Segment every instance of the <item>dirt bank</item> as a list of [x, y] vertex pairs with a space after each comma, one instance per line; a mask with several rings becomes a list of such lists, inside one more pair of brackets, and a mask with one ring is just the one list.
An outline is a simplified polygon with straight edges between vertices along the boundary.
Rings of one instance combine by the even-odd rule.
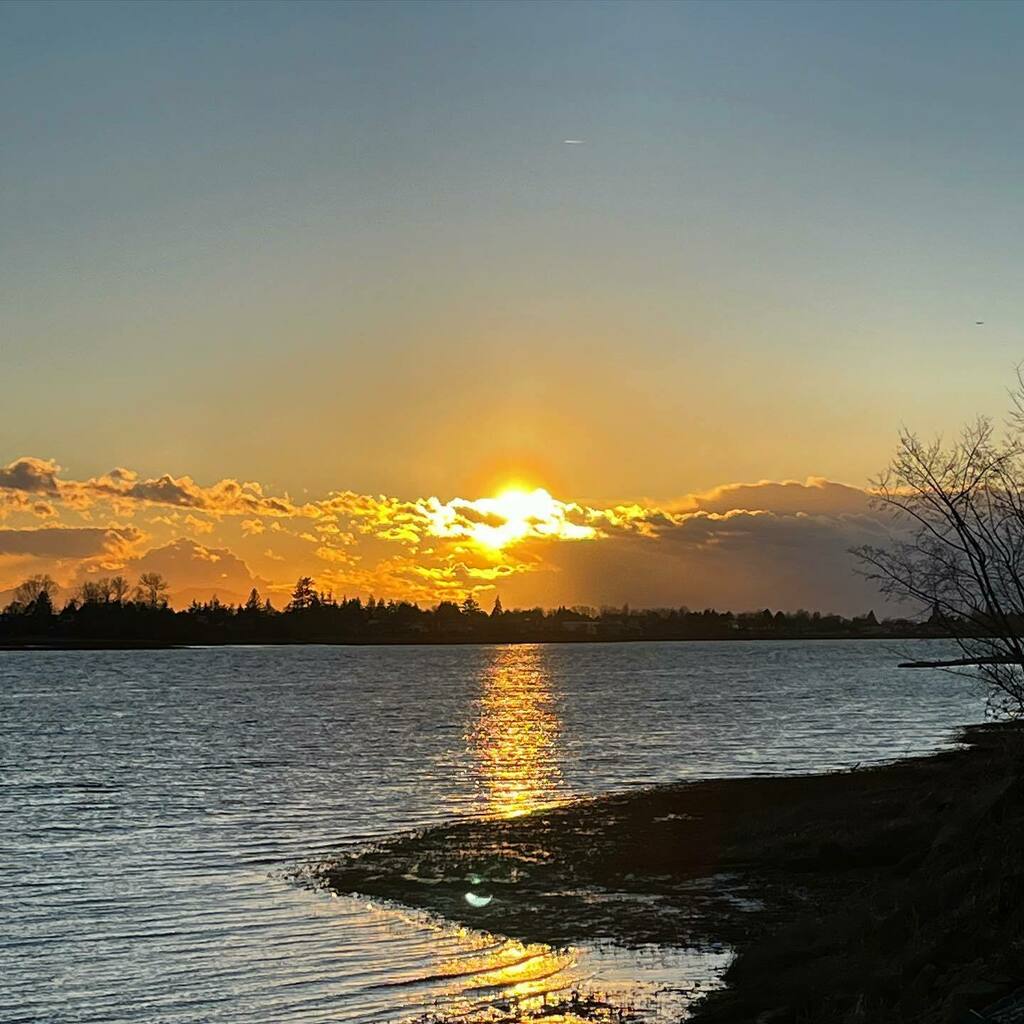
[[701, 1005], [697, 1020], [710, 1022], [960, 1022], [968, 1010], [986, 1007], [1024, 983], [1024, 733], [1017, 726], [981, 726], [964, 731], [965, 749], [870, 769], [816, 776], [712, 781], [603, 797], [510, 820], [464, 821], [391, 840], [372, 850], [321, 866], [317, 877], [336, 891], [390, 898], [488, 931], [559, 945], [591, 940], [702, 946], [728, 942], [739, 954], [727, 975], [728, 988]]

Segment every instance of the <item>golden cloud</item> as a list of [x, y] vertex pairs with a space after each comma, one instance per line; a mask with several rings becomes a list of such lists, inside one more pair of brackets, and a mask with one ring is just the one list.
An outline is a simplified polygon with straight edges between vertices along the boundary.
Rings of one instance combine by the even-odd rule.
[[301, 515], [316, 516], [319, 510], [313, 505], [295, 505], [287, 495], [279, 497], [265, 495], [260, 484], [225, 478], [208, 487], [199, 486], [190, 476], [175, 477], [169, 474], [143, 480], [134, 471], [119, 467], [102, 476], [79, 481], [61, 479], [59, 465], [52, 460], [29, 457], [21, 457], [0, 468], [0, 489], [48, 496], [59, 499], [73, 508], [85, 509], [100, 501], [135, 503], [152, 506], [166, 506], [227, 515], [254, 515], [288, 517]]
[[[299, 574], [311, 571], [310, 556], [316, 557], [318, 579], [338, 593], [372, 593], [427, 602], [495, 589], [534, 603], [555, 592], [589, 602], [607, 590], [608, 577], [622, 578], [636, 604], [686, 590], [699, 565], [704, 588], [710, 591], [714, 565], [728, 580], [755, 571], [767, 580], [788, 578], [799, 551], [813, 551], [838, 568], [847, 547], [882, 528], [870, 512], [870, 492], [824, 479], [729, 484], [669, 503], [635, 502], [598, 506], [559, 499], [542, 489], [506, 491], [493, 496], [444, 500], [434, 496], [410, 499], [340, 490], [298, 505], [287, 496], [268, 495], [259, 483], [226, 479], [204, 487], [188, 476], [164, 475], [146, 479], [123, 467], [87, 480], [67, 479], [55, 461], [23, 456], [0, 468], [0, 515], [23, 528], [0, 531], [0, 555], [110, 565], [137, 560], [143, 534], [122, 524], [137, 509], [160, 511], [146, 518], [163, 536], [193, 545], [173, 564], [194, 567], [236, 554], [221, 545], [238, 542], [240, 554], [277, 563], [280, 578], [268, 584], [280, 592]], [[253, 549], [256, 537], [273, 533], [281, 546]], [[220, 532], [232, 517], [237, 519], [241, 531], [222, 538]], [[46, 530], [30, 526], [34, 516], [53, 522]], [[808, 605], [814, 580], [807, 580]], [[196, 544], [198, 536], [217, 545]]]

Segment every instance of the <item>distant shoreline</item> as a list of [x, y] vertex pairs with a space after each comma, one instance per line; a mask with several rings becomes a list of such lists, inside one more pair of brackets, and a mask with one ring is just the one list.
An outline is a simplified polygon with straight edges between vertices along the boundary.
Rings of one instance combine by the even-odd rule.
[[[879, 641], [888, 642], [930, 640], [951, 640], [955, 638], [931, 633], [916, 635], [853, 635], [840, 633], [832, 635], [760, 635], [669, 637], [578, 637], [574, 636], [502, 639], [462, 638], [328, 639], [299, 639], [269, 638], [265, 640], [202, 640], [176, 642], [119, 640], [56, 639], [52, 638], [7, 640], [0, 639], [0, 652], [110, 650], [182, 650], [215, 647], [288, 647], [311, 646], [346, 647], [442, 647], [446, 646], [591, 645], [647, 643], [723, 643], [760, 642]], [[926, 661], [901, 663], [900, 667], [918, 668], [939, 667], [969, 664], [963, 660], [930, 662]]]
[[[820, 775], [725, 779], [613, 794], [510, 819], [464, 820], [385, 841], [374, 848], [318, 865], [312, 880], [336, 892], [388, 898], [483, 930], [558, 946], [609, 938], [628, 945], [731, 946], [739, 954], [724, 977], [728, 987], [697, 1005], [694, 1022], [813, 1021], [941, 1024], [1004, 999], [1023, 982], [1015, 951], [1024, 940], [1024, 874], [1017, 855], [1024, 840], [1024, 770], [1019, 759], [1024, 731], [1018, 724], [966, 727], [959, 736], [967, 747], [873, 767]], [[480, 882], [493, 900], [474, 910], [463, 897]]]
[[470, 595], [460, 605], [447, 600], [425, 609], [414, 603], [342, 597], [317, 591], [311, 577], [300, 577], [287, 607], [278, 611], [254, 588], [243, 605], [224, 604], [216, 599], [175, 610], [166, 602], [167, 583], [157, 575], [130, 601], [121, 596], [128, 584], [123, 578], [92, 581], [57, 610], [51, 593], [52, 581], [32, 578], [21, 585], [27, 592], [0, 612], [0, 648], [91, 649], [104, 648], [306, 644], [367, 645], [432, 645], [662, 641], [841, 639], [852, 638], [911, 639], [947, 636], [963, 630], [966, 624], [933, 614], [925, 621], [913, 618], [889, 618], [879, 621], [873, 611], [854, 617], [805, 610], [719, 611], [715, 609], [604, 607], [598, 610], [588, 606], [504, 609], [497, 597], [492, 610], [486, 613]]

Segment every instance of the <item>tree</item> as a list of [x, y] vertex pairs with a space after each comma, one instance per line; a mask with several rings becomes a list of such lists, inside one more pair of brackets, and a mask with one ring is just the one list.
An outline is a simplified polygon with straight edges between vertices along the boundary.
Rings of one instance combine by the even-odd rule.
[[137, 602], [151, 608], [165, 608], [168, 603], [167, 593], [169, 588], [168, 584], [162, 575], [154, 572], [142, 574], [139, 578], [135, 592]]
[[117, 604], [122, 604], [128, 599], [131, 587], [129, 582], [124, 576], [118, 575], [110, 579], [110, 592], [112, 601]]
[[462, 622], [462, 614], [458, 605], [451, 601], [447, 600], [440, 602], [434, 610], [433, 615], [434, 624], [440, 632], [457, 631]]
[[36, 619], [46, 621], [50, 619], [54, 613], [53, 603], [49, 591], [45, 589], [40, 591], [38, 595], [28, 608], [28, 612]]
[[912, 604], [952, 633], [961, 650], [965, 667], [959, 671], [978, 675], [991, 686], [992, 706], [1015, 717], [1024, 714], [1024, 379], [1019, 372], [1008, 429], [998, 434], [990, 419], [980, 418], [947, 446], [939, 440], [925, 442], [909, 431], [902, 431], [892, 464], [875, 483], [877, 505], [891, 513], [895, 528], [887, 544], [857, 549], [864, 574], [879, 583], [884, 594]]
[[101, 578], [94, 580], [88, 580], [82, 583], [77, 594], [80, 604], [122, 604], [126, 599], [130, 590], [130, 585], [123, 575], [111, 578]]
[[303, 576], [298, 579], [287, 610], [292, 611], [301, 611], [314, 607], [320, 603], [320, 599], [316, 589], [314, 581], [311, 577]]
[[259, 614], [262, 609], [262, 602], [258, 590], [253, 586], [244, 606], [244, 611], [250, 614]]
[[20, 608], [26, 608], [36, 602], [41, 595], [45, 594], [52, 606], [54, 596], [59, 588], [54, 580], [48, 575], [35, 575], [25, 580], [15, 588], [13, 596], [13, 604]]
[[80, 586], [78, 592], [78, 599], [82, 605], [90, 605], [102, 603], [103, 599], [102, 590], [98, 581], [86, 580]]
[[496, 596], [494, 604], [491, 613], [491, 618], [500, 618], [503, 613], [503, 607], [499, 596]]

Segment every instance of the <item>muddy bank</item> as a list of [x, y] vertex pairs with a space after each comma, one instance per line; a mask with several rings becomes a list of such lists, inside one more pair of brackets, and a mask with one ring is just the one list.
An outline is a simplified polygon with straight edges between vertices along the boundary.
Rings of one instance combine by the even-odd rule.
[[604, 797], [509, 820], [460, 822], [389, 840], [371, 850], [320, 866], [317, 877], [336, 891], [390, 898], [485, 930], [556, 945], [610, 939], [623, 944], [731, 945], [739, 954], [726, 976], [728, 988], [702, 1003], [696, 1019], [708, 1022], [960, 1022], [967, 1010], [985, 1008], [1024, 983], [1024, 731], [1014, 726], [981, 726], [964, 730], [965, 749], [872, 769], [815, 776], [712, 781]]

